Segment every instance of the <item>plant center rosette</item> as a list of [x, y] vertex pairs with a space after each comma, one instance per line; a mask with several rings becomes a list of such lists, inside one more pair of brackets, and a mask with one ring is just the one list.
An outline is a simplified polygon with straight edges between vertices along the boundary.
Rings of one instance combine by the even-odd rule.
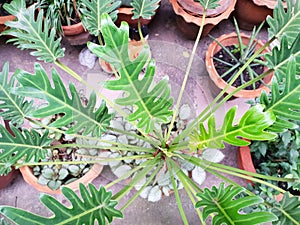
[[[129, 157], [133, 156], [144, 155], [148, 153], [144, 152], [139, 152], [111, 150], [107, 151], [102, 151], [99, 155], [100, 158], [127, 158], [123, 160], [116, 160], [103, 163], [103, 165], [108, 165], [113, 173], [115, 175], [119, 178], [123, 177], [135, 168], [139, 167], [143, 163], [147, 160], [142, 158], [138, 159]], [[140, 192], [140, 197], [144, 198], [151, 202], [156, 202], [162, 199], [163, 196], [168, 196], [175, 191], [174, 190], [170, 175], [166, 163], [164, 164], [153, 180]], [[200, 185], [206, 180], [206, 171], [200, 167], [198, 167], [179, 157], [172, 157], [186, 175], [191, 178]], [[114, 132], [109, 132], [104, 135], [103, 140], [138, 146], [142, 149], [149, 149], [154, 148], [151, 144], [138, 138], [128, 136]], [[191, 119], [192, 111], [189, 104], [184, 104], [180, 107], [178, 116], [177, 116], [171, 133], [171, 137], [174, 137], [179, 134], [184, 130]], [[185, 150], [181, 151], [192, 156], [201, 157], [207, 161], [220, 162], [224, 157], [223, 153], [217, 149], [205, 149], [201, 154], [195, 153], [190, 153]], [[111, 126], [114, 128], [125, 131], [139, 133], [136, 128], [126, 121], [121, 117], [116, 116], [112, 122]], [[151, 172], [142, 178], [139, 182], [134, 185], [135, 189], [138, 191], [142, 188], [155, 170], [155, 166]], [[155, 129], [160, 130], [164, 133], [168, 130], [170, 123], [161, 126], [157, 125]], [[178, 190], [184, 188], [178, 177], [174, 176], [176, 184]], [[126, 178], [128, 183], [133, 178], [139, 173], [134, 173]], [[126, 106], [125, 110], [129, 113], [132, 113], [132, 108]], [[153, 156], [155, 156], [163, 149], [157, 149]], [[162, 155], [162, 160], [169, 156], [165, 152], [166, 156]]]

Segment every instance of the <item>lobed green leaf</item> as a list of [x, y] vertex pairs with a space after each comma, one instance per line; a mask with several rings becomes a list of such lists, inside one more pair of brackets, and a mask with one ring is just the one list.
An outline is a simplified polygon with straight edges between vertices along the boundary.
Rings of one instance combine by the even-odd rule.
[[[56, 114], [63, 114], [63, 116], [50, 124], [49, 126], [59, 128], [67, 126], [71, 126], [64, 132], [67, 134], [72, 134], [81, 132], [84, 135], [93, 134], [91, 135], [101, 136], [102, 132], [109, 126], [113, 115], [108, 113], [108, 109], [104, 101], [97, 109], [96, 104], [96, 96], [94, 92], [91, 94], [86, 107], [82, 102], [80, 97], [75, 87], [71, 82], [69, 85], [69, 90], [67, 90], [58, 73], [53, 68], [52, 73], [52, 81], [54, 85], [52, 86], [47, 74], [40, 64], [35, 64], [35, 74], [31, 74], [24, 71], [19, 71], [16, 75], [18, 81], [22, 86], [12, 89], [12, 93], [18, 95], [30, 98], [43, 100], [47, 103], [44, 104], [38, 109], [32, 112], [28, 115], [29, 117], [42, 118], [53, 116]], [[68, 92], [70, 92], [71, 97], [69, 97]]]
[[26, 224], [38, 225], [45, 224], [58, 224], [62, 225], [73, 224], [95, 224], [96, 221], [100, 225], [105, 225], [112, 222], [114, 218], [122, 218], [123, 216], [121, 211], [114, 208], [119, 202], [112, 200], [112, 193], [106, 191], [104, 187], [100, 187], [99, 191], [92, 183], [88, 185], [89, 189], [82, 184], [80, 184], [80, 194], [82, 198], [81, 200], [74, 191], [66, 187], [62, 187], [62, 194], [68, 199], [72, 206], [67, 207], [50, 195], [41, 195], [40, 199], [43, 204], [55, 214], [48, 218], [31, 213], [24, 210], [8, 206], [0, 206], [0, 212], [5, 216], [17, 224], [23, 225]]
[[9, 42], [13, 42], [18, 48], [25, 49], [35, 49], [30, 54], [37, 57], [37, 59], [42, 61], [49, 62], [55, 62], [59, 58], [64, 57], [64, 49], [61, 48], [60, 44], [61, 38], [56, 39], [56, 28], [54, 27], [51, 28], [47, 22], [47, 18], [43, 19], [43, 10], [40, 10], [36, 16], [34, 6], [26, 8], [25, 0], [14, 0], [9, 4], [5, 4], [4, 9], [13, 15], [17, 17], [17, 21], [9, 21], [4, 24], [10, 27], [10, 28], [1, 33], [4, 35], [10, 35], [14, 37], [9, 40]]
[[138, 19], [142, 18], [145, 19], [149, 19], [153, 16], [154, 16], [156, 12], [155, 12], [158, 7], [159, 7], [159, 2], [162, 0], [133, 0], [132, 4], [131, 4], [134, 9], [132, 11], [133, 15], [132, 19]]
[[[169, 117], [173, 113], [170, 109], [173, 103], [173, 99], [170, 95], [170, 88], [168, 85], [168, 80], [164, 79], [156, 84], [154, 82], [155, 64], [153, 59], [148, 64], [149, 57], [148, 44], [143, 48], [135, 60], [131, 60], [128, 51], [128, 26], [126, 23], [122, 23], [120, 28], [117, 28], [107, 14], [102, 15], [102, 32], [105, 43], [104, 47], [92, 43], [88, 43], [88, 46], [91, 51], [99, 57], [108, 62], [115, 68], [119, 75], [119, 77], [114, 80], [110, 80], [106, 81], [105, 86], [108, 90], [124, 91], [123, 97], [117, 98], [115, 103], [125, 106], [135, 106], [134, 112], [129, 116], [126, 119], [131, 122], [137, 122], [137, 128], [144, 128], [145, 132], [147, 133], [153, 130], [156, 123], [163, 123], [167, 122]], [[144, 67], [148, 63], [146, 71], [142, 77], [140, 76]]]
[[213, 186], [211, 190], [205, 188], [203, 193], [198, 193], [197, 195], [200, 199], [195, 206], [196, 208], [203, 207], [203, 219], [206, 220], [210, 215], [212, 218], [212, 225], [218, 225], [225, 224], [229, 225], [233, 224], [238, 225], [251, 225], [260, 224], [277, 220], [277, 217], [273, 214], [269, 212], [259, 212], [247, 213], [241, 212], [244, 208], [262, 203], [263, 201], [260, 197], [256, 196], [249, 196], [241, 198], [236, 198], [237, 195], [243, 192], [244, 189], [240, 187], [235, 187], [232, 185], [225, 187], [224, 183], [221, 183], [219, 187]]

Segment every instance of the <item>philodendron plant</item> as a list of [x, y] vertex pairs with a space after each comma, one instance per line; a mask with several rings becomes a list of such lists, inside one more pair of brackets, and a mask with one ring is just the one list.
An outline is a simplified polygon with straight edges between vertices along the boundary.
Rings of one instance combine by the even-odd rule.
[[[297, 126], [289, 120], [300, 120], [300, 77], [300, 1], [288, 1], [288, 9], [285, 11], [280, 1], [274, 12], [273, 18], [268, 18], [269, 30], [269, 40], [263, 47], [268, 46], [277, 39], [279, 43], [266, 58], [270, 69], [265, 73], [241, 86], [221, 100], [226, 88], [198, 115], [189, 123], [183, 131], [172, 133], [193, 59], [200, 39], [203, 26], [199, 30], [179, 95], [175, 103], [170, 93], [170, 86], [166, 78], [154, 83], [156, 62], [151, 58], [147, 43], [136, 59], [130, 60], [128, 53], [128, 25], [124, 22], [118, 29], [107, 14], [101, 16], [101, 31], [105, 45], [101, 46], [88, 42], [89, 49], [101, 58], [113, 65], [116, 69], [116, 79], [106, 81], [104, 87], [109, 90], [125, 92], [113, 101], [60, 61], [65, 52], [60, 46], [60, 39], [55, 39], [55, 28], [49, 29], [40, 12], [36, 18], [32, 9], [26, 9], [24, 1], [14, 0], [11, 4], [5, 6], [6, 10], [17, 16], [17, 21], [6, 23], [11, 28], [4, 33], [14, 36], [12, 40], [21, 49], [34, 49], [32, 53], [39, 60], [53, 63], [93, 91], [89, 98], [87, 107], [81, 104], [78, 92], [73, 84], [65, 85], [57, 71], [53, 70], [50, 79], [40, 64], [35, 63], [35, 72], [31, 74], [20, 69], [9, 79], [8, 75], [9, 67], [7, 62], [2, 70], [0, 77], [1, 108], [6, 110], [0, 114], [4, 119], [10, 119], [14, 137], [4, 127], [0, 126], [0, 168], [2, 173], [10, 171], [12, 166], [35, 165], [43, 164], [43, 158], [52, 141], [45, 135], [41, 136], [35, 130], [18, 129], [27, 120], [31, 121], [56, 114], [63, 114], [62, 118], [49, 125], [45, 129], [59, 131], [61, 127], [69, 126], [65, 134], [88, 140], [96, 140], [101, 145], [93, 146], [76, 144], [78, 147], [104, 149], [111, 151], [143, 152], [146, 154], [134, 154], [116, 158], [108, 157], [96, 158], [88, 163], [117, 161], [131, 159], [143, 159], [143, 162], [130, 170], [126, 174], [106, 185], [98, 188], [91, 184], [86, 187], [80, 184], [80, 198], [73, 190], [62, 186], [62, 192], [69, 201], [70, 206], [65, 206], [53, 197], [48, 195], [41, 195], [41, 200], [54, 214], [50, 217], [44, 217], [10, 206], [0, 206], [0, 213], [17, 224], [108, 224], [115, 218], [123, 217], [122, 211], [128, 207], [151, 182], [155, 181], [160, 173], [164, 172], [171, 181], [183, 225], [188, 223], [175, 180], [179, 179], [195, 207], [200, 223], [205, 224], [208, 217], [212, 216], [212, 224], [261, 224], [267, 222], [278, 224], [299, 224], [300, 200], [276, 186], [270, 184], [265, 180], [274, 180], [294, 183], [298, 178], [278, 178], [248, 172], [217, 163], [206, 161], [201, 153], [210, 148], [224, 148], [224, 142], [237, 146], [250, 145], [249, 140], [270, 140], [276, 137], [276, 133]], [[235, 118], [237, 107], [230, 108], [224, 117], [223, 125], [217, 127], [214, 113], [236, 92], [264, 77], [271, 72], [275, 72], [270, 95], [263, 93], [258, 104], [246, 111], [239, 120]], [[228, 174], [261, 183], [285, 194], [281, 201], [270, 204], [223, 175]], [[182, 162], [189, 163], [224, 180], [219, 186], [203, 190], [184, 173], [180, 166]], [[111, 131], [146, 142], [145, 147], [104, 139], [105, 134]], [[108, 107], [114, 109], [116, 116], [121, 116], [139, 132], [131, 132], [111, 127], [113, 117], [108, 111]], [[122, 206], [118, 206], [118, 201], [146, 177], [145, 181], [134, 195]], [[106, 189], [133, 174], [135, 174], [121, 190], [113, 195]], [[207, 9], [214, 8], [218, 5], [218, 0], [198, 0], [204, 8], [203, 25]], [[265, 204], [264, 211], [248, 213], [242, 209], [259, 204]], [[35, 109], [34, 101], [46, 103], [43, 107]], [[249, 59], [249, 63], [264, 49], [260, 49]], [[153, 1], [142, 0], [140, 4], [146, 6]], [[148, 9], [140, 6], [140, 15]], [[102, 99], [102, 104], [98, 107], [96, 98]], [[134, 112], [129, 112], [123, 107], [131, 107]], [[245, 193], [247, 197], [239, 198], [239, 193]], [[246, 64], [237, 74], [235, 78], [246, 68]]]

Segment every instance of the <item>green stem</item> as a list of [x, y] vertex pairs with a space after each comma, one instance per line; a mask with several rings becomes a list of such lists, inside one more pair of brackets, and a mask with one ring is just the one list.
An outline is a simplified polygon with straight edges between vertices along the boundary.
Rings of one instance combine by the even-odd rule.
[[110, 141], [104, 141], [102, 142], [114, 145], [119, 145], [117, 146], [107, 146], [93, 145], [75, 144], [77, 143], [71, 144], [65, 144], [49, 146], [44, 146], [41, 148], [46, 149], [67, 148], [69, 147], [80, 148], [90, 149], [109, 150], [126, 151], [139, 152], [143, 152], [154, 153], [155, 151], [154, 149], [146, 148], [142, 148], [138, 146], [125, 144], [112, 142]]
[[[186, 175], [174, 161], [171, 161], [172, 167], [173, 165], [177, 172], [178, 171], [176, 174], [181, 182], [182, 182], [183, 186], [189, 197], [194, 207], [196, 203], [194, 196], [195, 198], [197, 194], [197, 193], [194, 188], [196, 187], [196, 191], [197, 189], [199, 193], [203, 191]], [[204, 220], [201, 212], [199, 208], [195, 209], [198, 215], [200, 222], [204, 225], [206, 224]]]
[[184, 225], [188, 225], [188, 221], [185, 214], [181, 201], [178, 190], [177, 185], [174, 178], [173, 172], [173, 168], [170, 163], [171, 158], [170, 160], [169, 157], [166, 161], [167, 165], [171, 180], [174, 191], [177, 204], [178, 208], [179, 211]]
[[[26, 166], [32, 166], [51, 165], [67, 165], [88, 164], [92, 164], [108, 162], [115, 161], [120, 161], [130, 159], [149, 159], [149, 160], [153, 159], [153, 155], [151, 154], [145, 154], [141, 155], [129, 156], [114, 158], [105, 158], [105, 160], [99, 160], [101, 159], [96, 160], [92, 160], [76, 161], [60, 161], [62, 162], [57, 161], [39, 162], [18, 163], [13, 166], [19, 167]], [[0, 165], [5, 165], [5, 163], [0, 163]], [[95, 158], [93, 157], [88, 157], [91, 158]], [[100, 158], [102, 157], [97, 157]]]
[[205, 7], [203, 14], [202, 20], [201, 21], [201, 25], [196, 39], [192, 50], [191, 56], [188, 63], [185, 74], [184, 78], [179, 95], [177, 101], [175, 108], [175, 110], [173, 113], [172, 119], [169, 127], [168, 132], [165, 138], [165, 142], [167, 142], [169, 140], [171, 133], [172, 128], [174, 124], [176, 117], [179, 111], [180, 104], [182, 99], [185, 88], [190, 72], [195, 55], [197, 49], [202, 33], [205, 22], [205, 21], [207, 10]]
[[141, 18], [139, 18], [138, 21], [138, 30], [140, 38], [141, 42], [142, 40], [143, 46], [145, 44], [145, 40], [142, 32], [141, 23]]

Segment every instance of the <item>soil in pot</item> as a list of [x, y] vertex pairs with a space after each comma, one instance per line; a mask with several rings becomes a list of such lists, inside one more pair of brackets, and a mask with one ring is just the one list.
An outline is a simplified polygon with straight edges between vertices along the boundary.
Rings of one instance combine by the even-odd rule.
[[[232, 86], [237, 87], [241, 86], [242, 84], [247, 82], [251, 80], [252, 79], [248, 71], [244, 70], [241, 76], [238, 77], [232, 85]], [[223, 49], [220, 49], [214, 56], [214, 58], [217, 58], [223, 61], [227, 62], [234, 65], [234, 61], [230, 55]], [[216, 60], [214, 60], [214, 65], [218, 73], [219, 74], [223, 74], [230, 69], [230, 67], [224, 63]], [[256, 65], [252, 67], [251, 67], [254, 72], [259, 75], [263, 73], [264, 71], [264, 66], [262, 65]], [[235, 48], [236, 48], [234, 45], [226, 46], [226, 48], [238, 59], [240, 59], [240, 52], [234, 52]], [[235, 71], [233, 71], [221, 78], [228, 83], [230, 82], [232, 77], [233, 77]], [[255, 85], [255, 89], [259, 88], [262, 83], [261, 81], [256, 81]], [[253, 90], [254, 88], [251, 84], [250, 86], [246, 87], [245, 90]], [[258, 58], [258, 60], [262, 60], [262, 58]]]

